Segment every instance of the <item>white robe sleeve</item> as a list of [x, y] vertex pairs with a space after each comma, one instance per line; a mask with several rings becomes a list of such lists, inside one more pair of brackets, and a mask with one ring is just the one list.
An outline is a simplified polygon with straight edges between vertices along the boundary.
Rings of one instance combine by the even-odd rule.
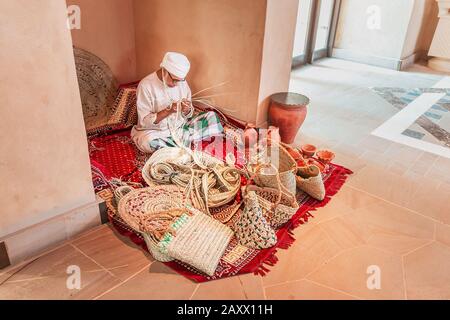
[[155, 107], [155, 102], [153, 97], [149, 91], [147, 90], [145, 86], [139, 86], [137, 90], [137, 101], [138, 123], [140, 128], [153, 129], [151, 128], [159, 127], [154, 123], [157, 116], [157, 111]]
[[[187, 99], [191, 104], [192, 106], [192, 93], [190, 88], [189, 85], [185, 82], [186, 97]], [[191, 118], [194, 112], [194, 111], [193, 107], [189, 113], [185, 115], [186, 117]]]
[[192, 93], [190, 88], [188, 84], [186, 83], [187, 94], [187, 98], [190, 102], [192, 99]]

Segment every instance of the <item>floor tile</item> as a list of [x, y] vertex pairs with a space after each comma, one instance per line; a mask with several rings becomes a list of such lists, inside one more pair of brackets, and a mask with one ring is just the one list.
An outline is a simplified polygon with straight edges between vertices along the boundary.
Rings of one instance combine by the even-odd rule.
[[355, 298], [349, 295], [330, 288], [328, 288], [310, 281], [306, 280], [301, 280], [278, 285], [270, 287], [266, 289], [266, 293], [267, 299], [272, 300], [354, 300]]
[[141, 248], [132, 243], [129, 239], [118, 234], [112, 227], [108, 226], [99, 230], [98, 232], [94, 232], [73, 241], [73, 245], [77, 247], [81, 251], [104, 267], [110, 270], [112, 274], [124, 280], [144, 267], [153, 261], [151, 255], [146, 252]]
[[434, 242], [411, 253], [404, 257], [405, 274], [407, 294], [408, 299], [450, 299], [450, 248], [437, 242]]
[[[381, 200], [365, 207], [354, 211], [345, 217], [345, 219], [351, 221], [346, 223], [351, 226], [351, 232], [364, 238], [367, 244], [395, 253], [402, 254], [406, 253], [429, 242], [433, 239], [434, 229], [434, 221], [408, 210]], [[337, 230], [334, 237], [342, 237], [346, 235], [342, 234], [341, 236]], [[331, 230], [334, 227], [330, 224], [327, 229]]]
[[439, 223], [436, 222], [436, 241], [437, 241], [450, 247], [450, 225]]
[[[69, 244], [50, 252], [27, 264], [11, 270], [8, 275], [8, 279], [2, 279], [7, 281], [0, 285], [0, 299], [91, 299], [119, 283], [119, 280], [111, 275], [70, 245]], [[79, 267], [80, 273], [80, 289], [68, 289], [67, 282], [71, 274], [68, 266], [75, 266]]]
[[[401, 257], [376, 248], [366, 246], [362, 246], [343, 252], [313, 273], [305, 278], [321, 284], [363, 299], [404, 299], [405, 295], [404, 291], [402, 265]], [[370, 289], [367, 283], [374, 274], [367, 274], [372, 266], [378, 267], [381, 275], [380, 282], [381, 286], [379, 290], [375, 288]]]
[[263, 286], [262, 277], [258, 275], [251, 274], [248, 274], [244, 275], [240, 275], [239, 278], [242, 284], [242, 286], [245, 292], [245, 296], [250, 300], [264, 300], [265, 298]]
[[328, 236], [342, 249], [349, 249], [366, 244], [370, 237], [369, 228], [364, 226], [353, 221], [352, 216], [348, 214], [328, 221], [320, 224], [320, 228], [325, 231]]
[[178, 274], [160, 262], [155, 262], [149, 267], [142, 271], [132, 278], [111, 291], [100, 297], [101, 300], [115, 300], [119, 299], [142, 300], [174, 300], [189, 299], [196, 288], [197, 284]]
[[108, 273], [104, 271], [98, 271], [94, 272], [87, 272], [82, 274], [80, 289], [68, 289], [66, 284], [67, 278], [59, 276], [27, 281], [13, 282], [4, 283], [0, 288], [0, 299], [9, 299], [20, 300], [24, 299], [31, 300], [66, 300], [70, 299], [85, 300], [91, 299], [118, 284], [119, 280], [113, 277]]
[[41, 256], [38, 258], [16, 268], [12, 268], [8, 273], [8, 281], [22, 281], [28, 279], [32, 279], [44, 277], [54, 277], [67, 275], [67, 268], [72, 265], [78, 266], [82, 272], [87, 272], [95, 270], [101, 270], [102, 268], [90, 259], [86, 257], [70, 245], [68, 244]]
[[287, 250], [278, 250], [277, 255], [279, 260], [275, 266], [270, 268], [270, 272], [265, 275], [262, 279], [264, 286], [272, 285], [294, 280], [300, 280], [313, 271], [325, 263], [329, 259], [336, 255], [341, 249], [333, 242], [320, 227], [316, 226], [303, 234], [296, 234], [296, 242]]
[[192, 297], [193, 300], [241, 300], [264, 299], [264, 294], [260, 277], [252, 274], [247, 275], [237, 276], [200, 284]]
[[361, 191], [344, 185], [344, 186], [335, 196], [331, 198], [330, 202], [324, 207], [317, 209], [317, 211], [313, 212], [314, 218], [310, 220], [314, 223], [319, 223], [341, 216], [345, 214], [350, 213], [357, 209], [363, 208], [371, 203], [379, 201], [380, 200], [366, 193]]

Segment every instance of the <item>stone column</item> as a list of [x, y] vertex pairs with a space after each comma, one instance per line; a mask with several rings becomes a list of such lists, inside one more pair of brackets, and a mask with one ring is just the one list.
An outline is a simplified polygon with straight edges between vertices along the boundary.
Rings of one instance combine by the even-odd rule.
[[430, 59], [428, 64], [430, 68], [434, 69], [439, 71], [450, 72], [450, 0], [437, 0], [439, 7], [439, 20], [434, 36], [429, 52], [429, 56], [434, 57]]

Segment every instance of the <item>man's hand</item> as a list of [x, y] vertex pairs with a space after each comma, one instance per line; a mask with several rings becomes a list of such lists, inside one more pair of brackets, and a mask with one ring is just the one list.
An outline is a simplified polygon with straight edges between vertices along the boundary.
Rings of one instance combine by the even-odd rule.
[[177, 111], [177, 107], [178, 103], [177, 102], [175, 102], [173, 103], [172, 104], [170, 108], [168, 108], [168, 110], [171, 114], [172, 113], [176, 113]]
[[[182, 99], [180, 103], [181, 105], [181, 111], [183, 114], [187, 114], [189, 113], [191, 109], [191, 105], [190, 101], [186, 99]], [[176, 102], [174, 102], [168, 110], [171, 113], [176, 113], [177, 111], [178, 103]]]
[[191, 108], [191, 102], [189, 100], [185, 99], [184, 98], [181, 102], [182, 109], [182, 113], [184, 114], [188, 114], [190, 112]]

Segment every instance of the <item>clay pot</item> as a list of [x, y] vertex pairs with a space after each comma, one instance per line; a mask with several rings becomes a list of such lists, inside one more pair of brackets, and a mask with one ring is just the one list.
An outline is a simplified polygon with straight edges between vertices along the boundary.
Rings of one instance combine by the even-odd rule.
[[312, 157], [316, 153], [317, 149], [314, 145], [308, 144], [304, 144], [306, 145], [301, 146], [301, 150], [304, 156], [308, 157]]
[[298, 131], [306, 118], [307, 111], [307, 107], [309, 104], [309, 98], [301, 94], [284, 92], [275, 94], [270, 97], [269, 114], [269, 124], [278, 127], [280, 131], [281, 141], [287, 144], [291, 144], [294, 140]]
[[317, 152], [316, 155], [319, 160], [320, 161], [325, 164], [325, 165], [329, 163], [334, 159], [335, 155], [332, 151], [326, 150], [321, 150]]

